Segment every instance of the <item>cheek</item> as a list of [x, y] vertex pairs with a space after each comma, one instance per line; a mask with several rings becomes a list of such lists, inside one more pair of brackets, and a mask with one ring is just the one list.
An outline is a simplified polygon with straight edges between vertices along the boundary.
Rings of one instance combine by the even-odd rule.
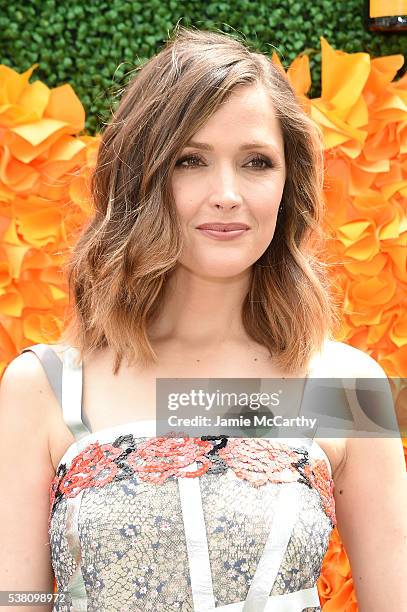
[[270, 193], [266, 202], [258, 203], [252, 210], [256, 225], [255, 240], [252, 246], [253, 248], [261, 253], [266, 249], [271, 242], [274, 236], [276, 228], [279, 211], [279, 206], [281, 199], [280, 194], [278, 192], [275, 198], [270, 198]]
[[180, 202], [195, 199], [197, 194], [202, 191], [202, 186], [200, 186], [200, 182], [197, 176], [193, 177], [190, 175], [187, 176], [188, 172], [189, 171], [185, 170], [176, 175], [172, 177], [171, 185], [173, 196], [177, 202]]
[[194, 204], [193, 200], [186, 201], [184, 197], [183, 201], [178, 201], [176, 204], [176, 210], [178, 217], [183, 225], [190, 225], [193, 220], [197, 218], [198, 209]]
[[177, 181], [173, 181], [172, 192], [175, 204], [175, 208], [180, 219], [187, 221], [194, 218], [197, 214], [199, 210], [198, 199], [199, 190], [192, 185], [188, 186], [185, 182]]
[[275, 223], [278, 213], [282, 192], [278, 189], [271, 189], [262, 199], [260, 195], [256, 201], [252, 198], [252, 203], [251, 210], [253, 217], [257, 220], [259, 230], [267, 229]]
[[253, 210], [259, 210], [259, 215], [264, 210], [271, 212], [277, 209], [282, 197], [285, 183], [284, 176], [280, 176], [276, 175], [273, 180], [270, 180], [249, 189], [247, 195], [247, 201]]

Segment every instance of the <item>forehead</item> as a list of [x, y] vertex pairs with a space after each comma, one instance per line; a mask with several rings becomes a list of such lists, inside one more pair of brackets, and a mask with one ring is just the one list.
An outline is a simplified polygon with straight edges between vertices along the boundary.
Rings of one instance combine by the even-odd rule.
[[207, 138], [215, 141], [226, 138], [233, 140], [245, 140], [248, 136], [259, 139], [268, 137], [276, 144], [282, 144], [282, 134], [280, 125], [275, 113], [275, 109], [270, 95], [265, 88], [260, 85], [240, 85], [234, 89], [228, 97], [195, 135], [194, 139], [199, 140]]

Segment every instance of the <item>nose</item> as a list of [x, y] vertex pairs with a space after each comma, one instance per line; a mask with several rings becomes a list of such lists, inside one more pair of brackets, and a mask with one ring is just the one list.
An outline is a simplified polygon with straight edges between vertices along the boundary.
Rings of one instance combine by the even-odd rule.
[[234, 200], [232, 200], [229, 198], [223, 198], [222, 201], [219, 201], [213, 206], [219, 210], [225, 209], [224, 210], [230, 209], [237, 208], [241, 205], [240, 204]]
[[210, 204], [219, 210], [223, 209], [226, 210], [240, 207], [242, 204], [242, 197], [238, 188], [236, 179], [232, 172], [224, 172], [219, 178], [217, 184], [210, 197]]

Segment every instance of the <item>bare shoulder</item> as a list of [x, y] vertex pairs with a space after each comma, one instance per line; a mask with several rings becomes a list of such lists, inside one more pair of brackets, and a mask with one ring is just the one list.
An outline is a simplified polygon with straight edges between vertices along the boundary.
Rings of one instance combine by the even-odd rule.
[[326, 363], [326, 367], [330, 369], [331, 376], [346, 377], [356, 377], [360, 378], [365, 377], [386, 377], [386, 373], [377, 361], [370, 355], [366, 352], [358, 348], [343, 342], [334, 340], [327, 340], [324, 347], [324, 360]]
[[[365, 352], [344, 342], [327, 339], [319, 353], [315, 355], [311, 365], [310, 377], [353, 379], [370, 378], [386, 378], [385, 372], [375, 359]], [[356, 438], [336, 437], [332, 438], [317, 438], [317, 441], [329, 457], [333, 471], [333, 477], [336, 485], [340, 485], [342, 475], [350, 453], [350, 447], [358, 442]], [[347, 401], [353, 406], [357, 405], [354, 398], [347, 397]]]
[[[51, 386], [39, 357], [30, 350], [20, 354], [11, 361], [4, 372], [1, 384], [0, 417], [2, 412], [3, 424], [6, 417], [10, 427], [10, 422], [14, 420], [16, 428], [27, 424], [28, 430], [35, 431], [40, 434], [32, 438], [47, 446], [43, 450], [50, 459], [50, 469], [55, 472], [58, 462], [64, 451], [74, 440], [73, 436], [63, 419], [62, 408]], [[62, 362], [63, 356], [66, 346], [62, 344], [47, 344]], [[7, 416], [4, 411], [8, 411]]]
[[[8, 364], [1, 379], [1, 408], [3, 412], [3, 417], [21, 423], [26, 420], [40, 433], [48, 440], [48, 450], [56, 428], [59, 429], [62, 418], [62, 410], [58, 400], [51, 386], [41, 361], [33, 351], [27, 351], [19, 354]], [[49, 344], [48, 346], [53, 349], [58, 358], [62, 360], [65, 347], [61, 344]], [[10, 413], [5, 415], [5, 410]]]
[[31, 350], [18, 355], [9, 363], [4, 372], [1, 381], [1, 388], [3, 393], [3, 397], [12, 393], [16, 403], [19, 400], [19, 414], [15, 416], [21, 419], [21, 411], [27, 416], [31, 414], [33, 418], [40, 424], [41, 428], [46, 428], [48, 422], [48, 418], [56, 408], [58, 404], [57, 400], [51, 388], [43, 367], [37, 356]]
[[[15, 356], [7, 366], [2, 377], [2, 386], [9, 386], [17, 382], [21, 383], [17, 385], [16, 392], [20, 389], [28, 388], [28, 385], [34, 384], [37, 389], [41, 382], [43, 369], [36, 355], [32, 351], [28, 351]], [[20, 384], [22, 383], [27, 383], [24, 385]]]

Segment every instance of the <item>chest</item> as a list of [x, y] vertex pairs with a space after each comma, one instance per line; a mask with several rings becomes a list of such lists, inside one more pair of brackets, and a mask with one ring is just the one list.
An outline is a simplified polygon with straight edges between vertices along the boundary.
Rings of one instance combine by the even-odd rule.
[[[144, 368], [133, 365], [129, 366], [123, 361], [117, 375], [113, 375], [113, 357], [107, 353], [100, 353], [88, 360], [84, 359], [82, 366], [82, 416], [89, 425], [92, 432], [135, 421], [152, 420], [156, 419], [156, 382], [158, 378], [203, 378], [258, 379], [279, 378], [287, 375], [271, 365], [266, 349], [255, 345], [248, 345], [244, 351], [232, 346], [222, 351], [202, 352], [192, 352], [186, 356], [185, 351], [163, 350], [159, 352], [159, 364]], [[51, 454], [55, 467], [67, 448], [73, 441], [72, 435], [61, 417], [55, 421], [56, 434], [52, 436]], [[315, 440], [327, 455], [334, 475], [344, 459], [346, 439], [315, 439]], [[304, 380], [297, 379], [300, 385], [293, 385], [293, 401], [298, 407], [301, 405]], [[309, 377], [323, 375], [320, 367], [314, 361], [309, 371]]]
[[[205, 379], [202, 383], [203, 387], [213, 384], [206, 379], [230, 379], [230, 383], [224, 383], [228, 391], [232, 391], [239, 387], [239, 381], [245, 378], [245, 387], [250, 392], [260, 391], [260, 379], [288, 378], [285, 374], [272, 365], [266, 351], [249, 346], [245, 350], [229, 347], [220, 351], [188, 353], [183, 350], [160, 350], [158, 363], [147, 367], [129, 366], [123, 362], [117, 375], [112, 374], [113, 363], [110, 357], [105, 355], [84, 365], [83, 372], [83, 411], [91, 425], [93, 431], [116, 424], [126, 423], [130, 421], [156, 418], [157, 396], [157, 379]], [[290, 398], [294, 405], [300, 407], [304, 385], [304, 380], [297, 378], [290, 386]]]

